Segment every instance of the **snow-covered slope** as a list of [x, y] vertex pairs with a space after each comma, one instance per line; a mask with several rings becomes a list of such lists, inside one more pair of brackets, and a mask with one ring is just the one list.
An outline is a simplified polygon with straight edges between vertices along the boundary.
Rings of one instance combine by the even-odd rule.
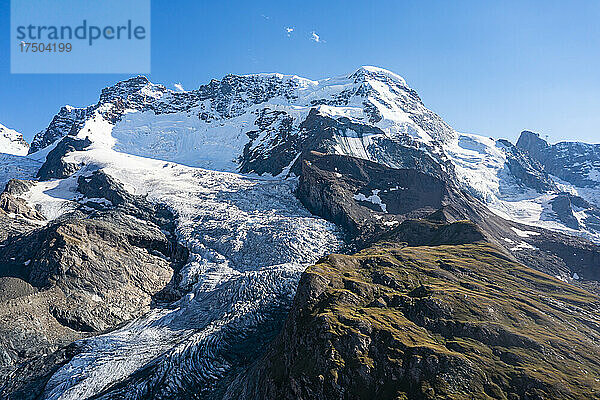
[[23, 157], [28, 153], [29, 146], [21, 134], [0, 124], [0, 191], [4, 189], [5, 184], [12, 178], [21, 179], [30, 179], [34, 177], [42, 163], [32, 159]]
[[553, 175], [555, 180], [564, 191], [581, 196], [596, 206], [600, 208], [600, 144], [589, 144], [577, 142], [562, 142], [550, 145], [535, 132], [523, 131], [516, 145], [528, 152], [532, 157], [540, 162], [548, 172]]
[[43, 163], [27, 157], [0, 153], [0, 190], [3, 190], [7, 182], [11, 179], [33, 179]]
[[[302, 124], [313, 107], [321, 114], [354, 122], [358, 128], [366, 126], [377, 128], [366, 136], [349, 129], [332, 138], [331, 146], [350, 155], [376, 157], [372, 144], [384, 139], [399, 141], [412, 139], [423, 144], [431, 144], [434, 139], [441, 142], [451, 139], [455, 133], [437, 115], [426, 109], [414, 91], [408, 87], [403, 79], [393, 73], [373, 67], [362, 67], [351, 75], [314, 81], [294, 76], [267, 74], [240, 76], [230, 75], [189, 92], [173, 92], [160, 85], [151, 84], [145, 77], [133, 78], [103, 90], [98, 104], [82, 109], [66, 107], [60, 111], [46, 130], [36, 135], [31, 147], [31, 152], [39, 151], [65, 135], [79, 133], [89, 119], [101, 119], [113, 129], [114, 146], [116, 150], [138, 155], [176, 162], [188, 165], [230, 171], [255, 172], [277, 174], [283, 171], [285, 162], [289, 165], [302, 149], [300, 145], [306, 135]], [[286, 142], [288, 149], [282, 160], [271, 168], [254, 165], [249, 161], [268, 158], [280, 142]]]
[[22, 134], [12, 129], [10, 129], [0, 124], [0, 153], [18, 155], [26, 155], [28, 152], [29, 146], [23, 138]]
[[[597, 221], [598, 208], [591, 204], [584, 205], [585, 201], [578, 202], [579, 206], [573, 205], [572, 209], [566, 210], [563, 206], [564, 191], [570, 191], [593, 203], [594, 188], [588, 188], [588, 192], [574, 190], [559, 179], [549, 174], [544, 167], [525, 152], [505, 140], [499, 140], [472, 134], [463, 134], [444, 147], [455, 167], [457, 177], [464, 187], [479, 199], [483, 200], [490, 209], [504, 218], [518, 222], [538, 226], [557, 231], [584, 236], [600, 243], [600, 232]], [[571, 214], [570, 219], [565, 213]]]

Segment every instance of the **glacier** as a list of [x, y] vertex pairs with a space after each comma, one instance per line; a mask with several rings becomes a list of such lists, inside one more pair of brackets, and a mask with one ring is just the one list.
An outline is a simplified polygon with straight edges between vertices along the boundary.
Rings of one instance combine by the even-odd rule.
[[[75, 175], [62, 181], [74, 180], [99, 169], [118, 179], [132, 193], [146, 195], [149, 201], [165, 204], [172, 209], [177, 217], [177, 237], [191, 252], [188, 264], [181, 271], [181, 288], [187, 293], [181, 300], [164, 308], [155, 308], [147, 315], [113, 332], [84, 340], [81, 344], [83, 350], [49, 380], [43, 399], [77, 399], [95, 395], [144, 368], [149, 371], [143, 385], [125, 386], [115, 390], [126, 398], [138, 398], [155, 392], [159, 385], [163, 397], [170, 389], [174, 395], [190, 386], [178, 381], [184, 377], [193, 377], [195, 386], [209, 388], [217, 384], [236, 362], [227, 363], [227, 352], [240, 338], [261, 335], [263, 325], [273, 324], [271, 314], [278, 315], [286, 310], [292, 299], [301, 271], [320, 257], [337, 249], [341, 244], [341, 233], [334, 225], [308, 213], [293, 194], [296, 181], [242, 176], [238, 174], [207, 170], [120, 153], [96, 143], [91, 150], [70, 153], [68, 159], [87, 165]], [[41, 206], [47, 217], [57, 218], [57, 209], [69, 210], [68, 203], [80, 200], [68, 184], [60, 190], [59, 200], [54, 199], [57, 181], [39, 183], [45, 187], [36, 196], [29, 194], [26, 199]], [[54, 205], [55, 201], [61, 202], [61, 208]]]

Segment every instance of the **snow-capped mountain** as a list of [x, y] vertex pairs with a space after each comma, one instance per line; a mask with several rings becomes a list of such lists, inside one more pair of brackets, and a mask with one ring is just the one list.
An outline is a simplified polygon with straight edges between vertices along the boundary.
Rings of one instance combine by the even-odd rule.
[[26, 155], [28, 152], [29, 146], [23, 138], [22, 134], [12, 129], [10, 129], [0, 124], [0, 153], [18, 155]]
[[[507, 141], [456, 132], [435, 113], [427, 109], [415, 91], [397, 74], [377, 67], [362, 67], [349, 75], [313, 81], [303, 78], [278, 74], [230, 75], [188, 92], [173, 92], [140, 76], [124, 81], [103, 90], [98, 103], [86, 108], [63, 107], [45, 130], [37, 134], [32, 143], [30, 153], [34, 153], [69, 135], [101, 142], [119, 152], [221, 171], [277, 175], [298, 174], [300, 154], [310, 151], [354, 156], [397, 168], [415, 168], [436, 175], [444, 175], [453, 179], [503, 217], [552, 229], [580, 233], [595, 240], [600, 240], [596, 225], [592, 223], [594, 210], [579, 207], [576, 211], [578, 225], [557, 215], [552, 205], [561, 190], [554, 173], [525, 151]], [[583, 200], [595, 204], [594, 189], [578, 191]], [[588, 183], [594, 184], [593, 168]], [[581, 157], [595, 150], [591, 146]]]
[[[445, 147], [456, 168], [457, 178], [474, 196], [482, 200], [496, 214], [510, 220], [586, 237], [597, 242], [600, 241], [600, 234], [598, 222], [598, 192], [600, 185], [593, 185], [583, 188], [578, 188], [556, 177], [542, 163], [536, 159], [522, 146], [516, 146], [506, 140], [501, 139], [497, 140], [471, 134], [460, 134], [457, 142]], [[565, 202], [567, 197], [571, 197], [568, 206]]]
[[589, 144], [577, 142], [562, 142], [550, 145], [537, 134], [527, 131], [523, 131], [516, 145], [530, 154], [532, 158], [540, 162], [557, 183], [560, 189], [573, 196], [580, 196], [595, 206], [600, 208], [600, 144]]
[[547, 172], [579, 188], [591, 188], [600, 186], [600, 144], [589, 144], [577, 142], [561, 142], [550, 146], [546, 141], [540, 138], [539, 134], [527, 131], [523, 131], [517, 143], [518, 147], [528, 152], [534, 159], [539, 161], [544, 167]]
[[[436, 115], [426, 109], [417, 95], [402, 78], [388, 71], [373, 67], [364, 67], [347, 76], [314, 81], [294, 76], [271, 74], [240, 76], [230, 75], [188, 92], [173, 92], [160, 85], [151, 84], [145, 77], [133, 78], [103, 90], [98, 104], [82, 109], [63, 107], [46, 130], [37, 134], [32, 143], [30, 153], [40, 150], [69, 134], [84, 136], [92, 127], [82, 127], [87, 123], [103, 124], [111, 133], [115, 150], [201, 167], [232, 171], [279, 174], [288, 167], [305, 148], [321, 145], [345, 153], [378, 159], [377, 149], [387, 146], [396, 147], [403, 145], [422, 147], [451, 140], [456, 133]], [[341, 123], [328, 137], [315, 137], [314, 126], [309, 126], [306, 120], [312, 110], [313, 116], [325, 116]], [[269, 158], [268, 166], [263, 160]]]
[[[240, 369], [245, 367], [280, 327], [303, 269], [325, 255], [342, 248], [345, 236], [334, 218], [312, 216], [295, 190], [309, 180], [301, 176], [318, 154], [348, 156], [347, 170], [317, 171], [313, 177], [318, 184], [344, 178], [345, 207], [360, 209], [351, 223], [370, 218], [391, 230], [406, 218], [439, 211], [442, 220], [446, 208], [458, 205], [466, 217], [488, 208], [516, 224], [504, 224], [493, 240], [504, 241], [508, 254], [541, 250], [525, 240], [542, 235], [540, 227], [600, 239], [597, 209], [584, 192], [565, 201], [564, 185], [529, 148], [504, 141], [455, 131], [426, 106], [401, 76], [377, 67], [362, 67], [350, 74], [316, 81], [280, 74], [230, 75], [187, 92], [174, 92], [138, 76], [102, 90], [98, 103], [84, 108], [65, 106], [33, 140], [27, 156], [13, 156], [0, 179], [18, 178], [32, 181], [10, 181], [3, 196], [7, 217], [22, 218], [20, 237], [0, 248], [11, 264], [36, 272], [30, 280], [53, 288], [37, 294], [39, 302], [54, 306], [31, 310], [37, 303], [24, 304], [32, 332], [45, 326], [38, 315], [61, 322], [60, 332], [40, 332], [38, 361], [65, 344], [54, 338], [82, 339], [62, 359], [49, 361], [38, 396], [44, 399], [184, 397], [216, 396]], [[123, 273], [123, 256], [130, 253], [140, 259], [138, 271]], [[95, 286], [96, 275], [116, 282], [110, 295]], [[15, 376], [21, 350], [8, 353], [10, 376]], [[322, 201], [322, 190], [303, 187], [317, 203]], [[569, 219], [565, 207], [571, 207], [576, 223]], [[562, 280], [575, 279], [567, 267]], [[374, 176], [389, 177], [378, 187]], [[185, 258], [177, 251], [176, 243], [187, 250]], [[596, 255], [589, 250], [586, 260]], [[407, 182], [393, 182], [399, 176]]]

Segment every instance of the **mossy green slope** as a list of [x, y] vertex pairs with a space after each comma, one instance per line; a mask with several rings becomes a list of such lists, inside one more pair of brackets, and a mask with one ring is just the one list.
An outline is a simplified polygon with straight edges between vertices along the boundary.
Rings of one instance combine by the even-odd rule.
[[307, 270], [302, 278], [293, 308], [283, 331], [263, 360], [243, 378], [245, 382], [229, 393], [232, 398], [246, 396], [252, 391], [254, 398], [308, 399], [600, 399], [600, 299], [590, 293], [514, 262], [496, 247], [484, 241], [468, 244], [409, 247], [398, 243], [379, 243], [354, 255], [331, 255]]

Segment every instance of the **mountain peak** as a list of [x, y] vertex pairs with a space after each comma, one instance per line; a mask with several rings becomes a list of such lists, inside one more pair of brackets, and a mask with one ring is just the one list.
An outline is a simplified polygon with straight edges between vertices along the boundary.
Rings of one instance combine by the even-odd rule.
[[382, 81], [391, 81], [401, 85], [402, 86], [407, 86], [405, 79], [399, 75], [393, 72], [380, 67], [372, 66], [362, 66], [359, 68], [348, 77], [352, 79], [369, 78], [374, 79]]
[[545, 142], [547, 142], [541, 138], [539, 133], [527, 130], [523, 130], [520, 135], [520, 139], [523, 138], [523, 140], [529, 139], [533, 140], [537, 140]]
[[544, 139], [540, 138], [540, 134], [526, 130], [521, 132], [521, 134], [517, 142], [516, 146], [521, 149], [527, 151], [534, 159], [541, 160], [541, 154], [550, 146]]
[[[277, 122], [288, 126], [290, 121], [297, 121], [300, 114], [305, 113], [312, 107], [325, 106], [328, 114], [336, 118], [340, 116], [351, 116], [355, 122], [374, 124], [379, 124], [385, 137], [401, 137], [426, 143], [434, 139], [445, 141], [455, 136], [455, 132], [436, 115], [425, 107], [415, 91], [409, 88], [402, 77], [388, 70], [372, 66], [362, 66], [349, 75], [338, 76], [315, 81], [297, 76], [272, 73], [245, 75], [230, 74], [195, 89], [183, 92], [173, 92], [162, 85], [152, 83], [146, 76], [138, 76], [119, 82], [102, 90], [98, 103], [85, 108], [62, 109], [47, 129], [37, 134], [29, 152], [38, 151], [68, 134], [76, 134], [83, 126], [86, 120], [99, 113], [112, 125], [116, 124], [129, 109], [143, 112], [151, 110], [157, 115], [185, 112], [194, 131], [208, 129], [214, 133], [214, 125], [210, 121], [219, 120], [221, 124], [234, 126], [237, 122], [232, 120], [263, 104], [265, 109], [270, 107], [287, 108], [287, 120]], [[232, 129], [237, 135], [243, 130], [243, 124]], [[196, 135], [193, 140], [200, 140], [202, 136]], [[178, 141], [168, 135], [169, 140]], [[292, 130], [299, 128], [290, 126]], [[147, 139], [140, 139], [140, 143]]]
[[103, 89], [100, 98], [100, 103], [109, 102], [118, 97], [125, 99], [130, 95], [135, 94], [157, 98], [162, 96], [167, 90], [163, 85], [154, 84], [149, 81], [147, 77], [140, 75], [117, 83], [112, 86]]

